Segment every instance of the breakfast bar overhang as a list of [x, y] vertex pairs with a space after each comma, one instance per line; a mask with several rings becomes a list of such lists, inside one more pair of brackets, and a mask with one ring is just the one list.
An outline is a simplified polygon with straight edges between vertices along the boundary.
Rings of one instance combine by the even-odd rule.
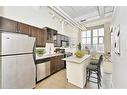
[[91, 57], [90, 55], [86, 55], [81, 58], [77, 58], [76, 56], [73, 56], [62, 59], [66, 61], [66, 77], [68, 81], [68, 82], [72, 83], [72, 84], [77, 86], [81, 88], [85, 88], [84, 87], [86, 80], [86, 68], [90, 61]]

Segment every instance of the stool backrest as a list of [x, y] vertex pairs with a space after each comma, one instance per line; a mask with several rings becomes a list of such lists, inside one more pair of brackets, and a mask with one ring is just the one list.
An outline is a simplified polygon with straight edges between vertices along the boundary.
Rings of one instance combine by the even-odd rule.
[[103, 62], [103, 55], [100, 55], [98, 63], [98, 67], [100, 67], [102, 62]]

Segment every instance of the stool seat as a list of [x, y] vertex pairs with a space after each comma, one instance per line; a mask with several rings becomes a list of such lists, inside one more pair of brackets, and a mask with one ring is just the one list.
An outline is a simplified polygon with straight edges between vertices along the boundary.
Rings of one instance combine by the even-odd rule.
[[98, 69], [97, 65], [93, 65], [89, 64], [87, 67], [87, 69], [93, 70], [94, 71]]
[[95, 65], [99, 64], [98, 63], [98, 59], [91, 59], [90, 62], [90, 64]]

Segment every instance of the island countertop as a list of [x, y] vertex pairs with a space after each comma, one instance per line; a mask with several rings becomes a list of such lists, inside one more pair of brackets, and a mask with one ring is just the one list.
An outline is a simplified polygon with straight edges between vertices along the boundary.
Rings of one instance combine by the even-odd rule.
[[73, 56], [62, 59], [63, 60], [70, 62], [79, 63], [81, 63], [88, 58], [92, 56], [90, 55], [86, 55], [81, 58], [77, 58], [76, 56]]

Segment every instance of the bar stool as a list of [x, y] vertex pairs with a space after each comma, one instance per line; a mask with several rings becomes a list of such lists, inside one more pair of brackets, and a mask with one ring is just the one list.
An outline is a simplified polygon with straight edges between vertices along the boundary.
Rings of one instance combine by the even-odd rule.
[[[98, 89], [100, 89], [101, 83], [101, 67], [100, 69], [101, 65], [101, 64], [103, 60], [103, 55], [102, 55], [99, 57], [98, 64], [96, 65], [89, 64], [86, 69], [86, 79], [85, 88], [86, 86], [88, 81], [91, 82], [96, 83], [98, 86]], [[96, 82], [95, 81], [91, 81], [90, 78], [98, 79], [97, 80]], [[92, 74], [96, 74], [97, 77], [91, 76]]]

